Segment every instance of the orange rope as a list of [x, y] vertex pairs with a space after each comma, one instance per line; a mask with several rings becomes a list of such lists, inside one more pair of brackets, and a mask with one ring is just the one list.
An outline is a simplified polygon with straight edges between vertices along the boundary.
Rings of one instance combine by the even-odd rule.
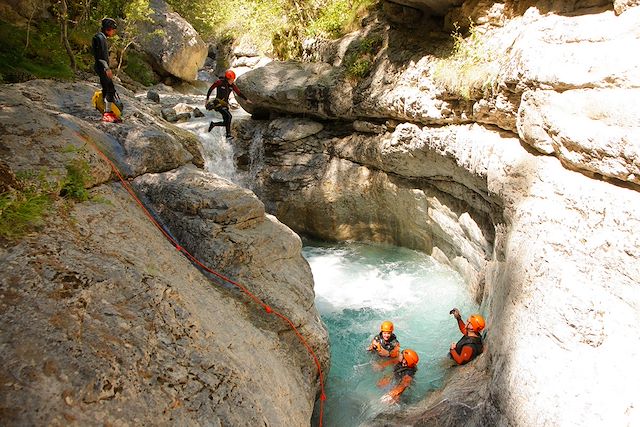
[[149, 219], [174, 246], [177, 250], [194, 263], [206, 271], [227, 282], [237, 287], [264, 309], [266, 313], [275, 315], [280, 318], [289, 325], [314, 360], [318, 371], [320, 384], [319, 426], [322, 426], [324, 402], [326, 399], [323, 376], [321, 365], [315, 353], [306, 340], [289, 318], [275, 310], [261, 300], [244, 286], [237, 282], [206, 266], [190, 253], [173, 238], [152, 215], [135, 193], [132, 187], [122, 175], [116, 165], [99, 149], [97, 145], [86, 136], [76, 132], [82, 139], [94, 148], [99, 155], [108, 163], [122, 184], [125, 189], [140, 207]]

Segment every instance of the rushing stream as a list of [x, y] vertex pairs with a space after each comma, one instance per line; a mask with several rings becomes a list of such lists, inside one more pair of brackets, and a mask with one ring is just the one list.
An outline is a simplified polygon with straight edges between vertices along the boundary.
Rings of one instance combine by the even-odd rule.
[[303, 252], [313, 271], [315, 284], [316, 302], [322, 318], [328, 327], [331, 346], [331, 369], [327, 379], [323, 425], [341, 427], [357, 426], [381, 412], [396, 409], [379, 401], [387, 390], [377, 387], [378, 380], [392, 370], [390, 366], [382, 372], [376, 371], [373, 362], [379, 358], [367, 352], [366, 348], [384, 320], [391, 320], [395, 326], [395, 332], [402, 347], [415, 349], [420, 358], [417, 373], [411, 387], [403, 395], [399, 405], [420, 401], [428, 391], [441, 386], [446, 370], [451, 368], [453, 362], [447, 356], [449, 345], [461, 336], [454, 319], [448, 314], [451, 308], [458, 307], [465, 316], [477, 310], [459, 275], [450, 269], [439, 264], [425, 254], [403, 248], [356, 243], [324, 244], [316, 242], [306, 242]]
[[[450, 343], [458, 340], [461, 335], [454, 320], [449, 314], [450, 308], [457, 307], [465, 317], [477, 310], [459, 275], [452, 270], [437, 263], [430, 257], [420, 252], [396, 247], [356, 243], [327, 244], [314, 241], [306, 241], [302, 253], [311, 265], [315, 282], [316, 302], [322, 318], [328, 327], [331, 347], [331, 369], [326, 380], [326, 399], [322, 425], [341, 427], [358, 426], [383, 411], [394, 410], [398, 405], [389, 405], [379, 400], [387, 390], [377, 387], [378, 380], [391, 371], [391, 366], [381, 372], [374, 369], [375, 356], [367, 352], [366, 348], [384, 320], [391, 320], [395, 326], [395, 333], [402, 347], [415, 349], [421, 359], [412, 385], [402, 396], [400, 405], [417, 402], [430, 390], [441, 387], [446, 370], [453, 366], [447, 355]], [[197, 134], [204, 147], [205, 169], [244, 187], [249, 179], [240, 177], [235, 168], [232, 143], [223, 136], [223, 128], [214, 128], [210, 134], [207, 129], [210, 120], [221, 120], [216, 112], [207, 112], [205, 117], [177, 125]], [[259, 162], [261, 141], [254, 141], [251, 146], [252, 154]], [[234, 118], [247, 114], [241, 109], [233, 112]]]

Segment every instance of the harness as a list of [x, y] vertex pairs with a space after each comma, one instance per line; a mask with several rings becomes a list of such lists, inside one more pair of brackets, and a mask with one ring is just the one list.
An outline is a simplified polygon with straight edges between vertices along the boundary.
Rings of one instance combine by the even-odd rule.
[[482, 353], [483, 346], [482, 342], [482, 338], [480, 336], [474, 337], [469, 336], [465, 335], [460, 339], [456, 345], [456, 351], [460, 354], [464, 346], [470, 346], [473, 350], [472, 359]]
[[401, 380], [404, 376], [408, 375], [409, 376], [414, 377], [417, 371], [417, 367], [412, 367], [404, 366], [400, 363], [399, 363], [395, 365], [393, 371], [395, 380]]
[[385, 341], [382, 336], [382, 332], [381, 332], [373, 339], [375, 340], [380, 343], [380, 344], [383, 348], [389, 352], [391, 352], [398, 344], [395, 334], [391, 334], [389, 341]]

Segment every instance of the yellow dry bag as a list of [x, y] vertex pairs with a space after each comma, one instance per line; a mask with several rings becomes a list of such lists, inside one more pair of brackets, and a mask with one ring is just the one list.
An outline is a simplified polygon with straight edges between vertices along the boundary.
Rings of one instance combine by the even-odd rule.
[[[98, 90], [93, 94], [92, 101], [92, 106], [97, 109], [100, 113], [104, 113], [105, 108], [104, 99], [102, 92], [102, 90]], [[122, 118], [123, 105], [119, 98], [117, 94], [116, 94], [111, 110], [114, 115], [119, 119], [123, 119]]]

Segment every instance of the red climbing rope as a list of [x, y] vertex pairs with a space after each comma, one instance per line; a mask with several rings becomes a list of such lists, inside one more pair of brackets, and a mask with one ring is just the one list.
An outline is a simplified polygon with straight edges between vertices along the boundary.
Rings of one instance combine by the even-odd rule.
[[261, 300], [244, 286], [237, 282], [206, 266], [176, 241], [161, 225], [152, 215], [137, 196], [129, 183], [122, 175], [117, 167], [99, 148], [93, 141], [86, 136], [77, 132], [80, 138], [93, 147], [96, 152], [108, 163], [125, 189], [140, 207], [151, 222], [155, 225], [177, 250], [194, 263], [206, 271], [227, 282], [237, 287], [264, 309], [266, 313], [275, 315], [281, 319], [290, 326], [300, 341], [312, 357], [316, 365], [319, 376], [320, 386], [319, 426], [322, 426], [324, 402], [326, 399], [323, 376], [321, 365], [315, 353], [306, 340], [288, 317], [273, 309]]

